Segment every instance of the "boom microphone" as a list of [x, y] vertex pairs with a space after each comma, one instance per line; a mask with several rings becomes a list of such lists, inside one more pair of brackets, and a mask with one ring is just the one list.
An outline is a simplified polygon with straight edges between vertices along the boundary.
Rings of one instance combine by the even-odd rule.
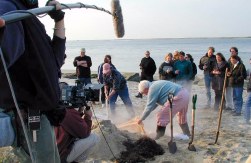
[[[116, 36], [119, 38], [123, 37], [124, 35], [124, 29], [122, 12], [119, 0], [112, 0], [111, 5], [112, 12], [111, 10], [111, 12], [102, 8], [98, 7], [94, 5], [89, 5], [81, 3], [69, 4], [61, 4], [62, 6], [61, 10], [65, 9], [78, 8], [90, 8], [102, 11], [112, 15], [113, 19], [113, 22]], [[56, 10], [55, 6], [46, 6], [44, 7], [31, 9], [29, 10], [17, 10], [6, 13], [5, 14], [0, 16], [1, 18], [5, 20], [5, 25], [19, 21], [27, 18], [30, 17], [47, 13], [51, 11]], [[2, 23], [4, 22], [0, 22], [0, 26]]]
[[123, 18], [122, 11], [119, 0], [112, 0], [111, 3], [111, 12], [113, 16], [113, 22], [115, 33], [118, 38], [122, 38], [124, 35], [124, 29]]

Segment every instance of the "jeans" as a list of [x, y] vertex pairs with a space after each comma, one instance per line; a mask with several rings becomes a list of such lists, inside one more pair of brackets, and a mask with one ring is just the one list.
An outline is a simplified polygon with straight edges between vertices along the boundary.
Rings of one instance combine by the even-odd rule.
[[[28, 135], [32, 150], [34, 158], [36, 163], [60, 163], [60, 157], [58, 151], [58, 149], [56, 143], [56, 139], [54, 131], [54, 127], [52, 127], [49, 121], [46, 116], [42, 114], [40, 118], [40, 130], [37, 131], [37, 142], [33, 142], [32, 131], [28, 130]], [[26, 144], [25, 143], [24, 148], [26, 152], [21, 148], [18, 148], [14, 150], [14, 152], [20, 159], [22, 163], [30, 163], [31, 161], [30, 157], [25, 153], [28, 152], [28, 148]], [[23, 131], [21, 130], [20, 132], [21, 142], [26, 142]], [[22, 124], [17, 124], [20, 125]]]
[[207, 101], [207, 105], [210, 106], [211, 104], [211, 89], [212, 77], [208, 74], [204, 74], [204, 80], [206, 89]]
[[243, 91], [243, 87], [233, 87], [233, 95], [234, 111], [237, 113], [241, 113], [243, 102], [243, 96], [242, 98]]
[[251, 103], [251, 92], [248, 92], [247, 100], [246, 102], [245, 113], [245, 117], [247, 123], [250, 119], [250, 115]]
[[230, 108], [233, 109], [234, 108], [233, 105], [233, 88], [231, 87], [227, 87], [226, 89], [225, 96], [226, 104], [226, 108]]
[[78, 80], [81, 80], [79, 81], [85, 85], [89, 84], [90, 83], [91, 85], [91, 78], [78, 78]]
[[[102, 104], [105, 104], [106, 100], [105, 91], [104, 92], [104, 87], [102, 87], [101, 90], [101, 100]], [[109, 96], [110, 89], [109, 87], [108, 90], [108, 94]]]
[[126, 107], [129, 114], [133, 117], [135, 114], [133, 109], [131, 100], [129, 96], [129, 93], [127, 85], [121, 90], [116, 90], [116, 92], [110, 99], [110, 109], [112, 114], [116, 113], [115, 112], [115, 103], [117, 100], [118, 95], [122, 100]]

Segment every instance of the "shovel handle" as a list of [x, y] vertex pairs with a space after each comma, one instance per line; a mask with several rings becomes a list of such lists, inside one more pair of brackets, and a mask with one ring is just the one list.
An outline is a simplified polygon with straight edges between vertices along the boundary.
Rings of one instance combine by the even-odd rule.
[[193, 110], [196, 110], [196, 104], [197, 98], [197, 94], [195, 94], [195, 96], [194, 94], [192, 98], [193, 106]]
[[170, 104], [170, 107], [173, 101], [173, 97], [174, 97], [173, 93], [169, 93], [168, 96], [168, 100]]
[[173, 141], [173, 127], [172, 112], [172, 107], [173, 97], [174, 97], [173, 93], [169, 93], [168, 96], [168, 100], [170, 104], [170, 109], [169, 113], [170, 121], [171, 137], [170, 143], [171, 142]]

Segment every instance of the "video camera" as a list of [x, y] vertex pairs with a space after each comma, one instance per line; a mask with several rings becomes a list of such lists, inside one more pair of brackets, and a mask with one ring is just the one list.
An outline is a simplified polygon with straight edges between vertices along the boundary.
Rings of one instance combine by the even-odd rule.
[[67, 83], [63, 82], [60, 83], [61, 93], [60, 99], [60, 103], [67, 107], [67, 106], [77, 108], [77, 107], [80, 108], [84, 106], [87, 106], [87, 102], [92, 101], [92, 102], [99, 101], [99, 98], [100, 90], [103, 86], [103, 84], [89, 84], [85, 85], [78, 80], [76, 80], [75, 83], [75, 85], [68, 85]]

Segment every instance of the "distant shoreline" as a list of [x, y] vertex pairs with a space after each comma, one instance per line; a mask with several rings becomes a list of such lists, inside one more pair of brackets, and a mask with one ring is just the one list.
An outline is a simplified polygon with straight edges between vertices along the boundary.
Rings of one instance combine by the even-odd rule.
[[[76, 73], [76, 70], [72, 69], [63, 69], [61, 70], [63, 74], [69, 74]], [[91, 74], [97, 74], [97, 71], [91, 71]], [[137, 72], [121, 72], [124, 73], [129, 73], [134, 74]]]
[[[121, 73], [125, 78], [128, 81], [136, 82], [140, 82], [140, 78], [139, 73], [133, 72], [121, 72]], [[76, 79], [77, 78], [76, 75], [75, 70], [62, 70], [62, 78], [72, 79]], [[193, 84], [199, 85], [202, 86], [204, 85], [203, 75], [199, 74], [197, 74], [194, 81], [193, 80]], [[92, 71], [91, 73], [91, 77], [92, 79], [96, 79], [97, 77], [97, 71]], [[156, 72], [154, 75], [154, 79], [155, 81], [159, 80], [159, 74]]]
[[[188, 37], [172, 38], [136, 38], [118, 39], [121, 40], [148, 40], [163, 39], [231, 39], [246, 38], [251, 38], [251, 36], [240, 37], [236, 37], [232, 36], [227, 37], [221, 36], [223, 37]], [[84, 40], [67, 40], [70, 41], [94, 41], [101, 40], [99, 41], [112, 40], [118, 40], [116, 39], [92, 39], [86, 40], [82, 39]]]

